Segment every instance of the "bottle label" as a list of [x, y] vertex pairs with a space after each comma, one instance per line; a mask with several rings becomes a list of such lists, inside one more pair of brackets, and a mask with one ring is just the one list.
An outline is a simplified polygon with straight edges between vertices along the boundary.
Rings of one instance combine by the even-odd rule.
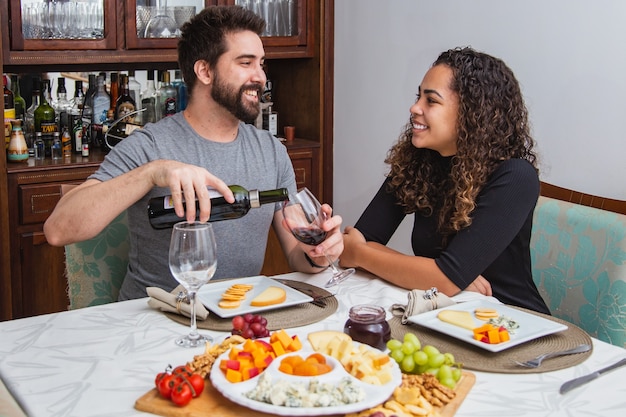
[[[174, 209], [174, 205], [172, 196], [171, 195], [163, 196], [164, 200], [163, 205], [164, 209]], [[216, 190], [212, 188], [208, 188], [209, 196], [210, 200], [211, 199], [217, 198], [222, 196], [223, 195]], [[185, 201], [184, 195], [182, 199], [183, 204]]]
[[85, 156], [89, 156], [89, 144], [87, 143], [83, 143], [82, 146], [82, 156], [87, 157]]
[[173, 115], [176, 113], [176, 99], [174, 98], [168, 98], [164, 101], [163, 108], [163, 117], [165, 117]]

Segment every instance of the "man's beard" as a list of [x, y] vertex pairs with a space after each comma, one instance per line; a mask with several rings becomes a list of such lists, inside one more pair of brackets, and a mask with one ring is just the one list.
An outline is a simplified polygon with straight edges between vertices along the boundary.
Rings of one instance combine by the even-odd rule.
[[221, 79], [216, 75], [211, 93], [213, 100], [225, 108], [238, 119], [246, 123], [254, 123], [260, 111], [259, 105], [252, 105], [244, 100], [243, 96], [245, 91], [256, 90], [259, 99], [262, 93], [261, 86], [256, 84], [244, 85], [236, 92], [226, 84], [221, 82]]

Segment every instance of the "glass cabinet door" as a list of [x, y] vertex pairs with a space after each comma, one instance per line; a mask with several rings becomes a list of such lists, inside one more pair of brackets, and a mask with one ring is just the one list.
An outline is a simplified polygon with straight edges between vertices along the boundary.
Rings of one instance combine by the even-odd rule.
[[276, 46], [299, 46], [306, 45], [307, 41], [307, 0], [229, 0], [230, 4], [236, 4], [253, 11], [264, 19], [266, 23], [266, 27], [265, 31], [262, 35], [264, 45], [269, 47]]
[[213, 2], [209, 0], [128, 0], [126, 4], [126, 44], [129, 49], [160, 48], [176, 48], [182, 25], [205, 7]]
[[12, 30], [11, 35], [11, 50], [17, 51], [28, 50], [68, 50], [91, 49], [116, 49], [117, 31], [115, 15], [115, 2], [102, 0], [15, 0], [10, 2], [10, 7]]

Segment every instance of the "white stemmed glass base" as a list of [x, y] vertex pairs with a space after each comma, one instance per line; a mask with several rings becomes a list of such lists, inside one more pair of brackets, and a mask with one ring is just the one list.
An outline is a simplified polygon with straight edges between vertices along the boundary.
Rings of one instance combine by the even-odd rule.
[[176, 339], [175, 344], [182, 347], [192, 348], [197, 347], [204, 347], [207, 342], [212, 344], [213, 338], [207, 335], [203, 335], [199, 334], [197, 330], [196, 313], [196, 291], [190, 292], [188, 290], [188, 294], [191, 310], [191, 317], [190, 332], [186, 335]]
[[330, 257], [326, 256], [329, 262], [330, 267], [333, 272], [333, 276], [328, 280], [324, 286], [325, 288], [329, 288], [339, 284], [345, 280], [350, 276], [355, 273], [355, 268], [348, 268], [340, 270], [340, 269], [336, 267], [335, 263], [331, 261]]

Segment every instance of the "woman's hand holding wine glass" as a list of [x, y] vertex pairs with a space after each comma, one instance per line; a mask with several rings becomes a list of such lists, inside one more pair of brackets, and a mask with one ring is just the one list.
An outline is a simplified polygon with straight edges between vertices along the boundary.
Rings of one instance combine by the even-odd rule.
[[212, 342], [212, 338], [201, 335], [197, 332], [196, 319], [196, 292], [213, 277], [217, 267], [217, 261], [216, 244], [211, 223], [185, 222], [175, 224], [172, 231], [169, 252], [169, 264], [170, 270], [175, 279], [186, 288], [191, 308], [191, 316], [190, 333], [186, 336], [180, 338], [175, 341], [178, 346], [191, 347], [204, 346], [206, 342]]
[[[330, 214], [327, 210], [328, 206], [323, 206], [307, 188], [303, 188], [298, 193], [289, 195], [289, 200], [283, 204], [283, 214], [286, 226], [297, 240], [311, 246], [316, 246], [325, 241], [328, 236], [327, 232], [323, 227], [324, 222], [329, 218]], [[331, 279], [326, 283], [325, 287], [330, 287], [338, 284], [343, 281], [355, 272], [353, 268], [342, 270], [338, 268], [325, 251], [323, 254], [333, 272]]]

